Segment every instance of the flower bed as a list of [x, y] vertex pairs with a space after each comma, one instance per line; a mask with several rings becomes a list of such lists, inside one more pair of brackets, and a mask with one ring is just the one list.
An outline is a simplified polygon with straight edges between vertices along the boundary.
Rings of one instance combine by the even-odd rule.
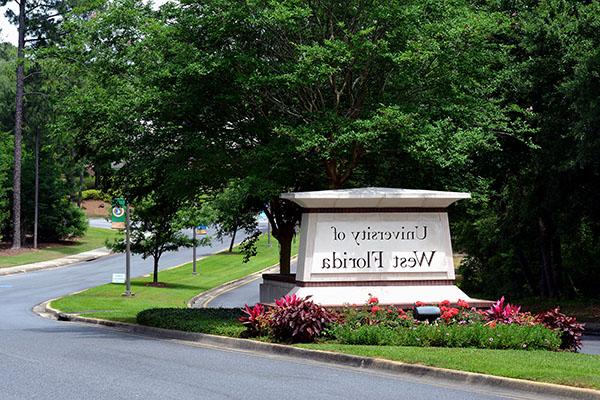
[[[472, 308], [461, 299], [454, 308], [447, 300], [438, 304], [439, 316], [427, 319], [413, 315], [413, 310], [405, 310], [391, 306], [381, 306], [376, 297], [371, 297], [364, 306], [346, 307], [338, 312], [331, 312], [307, 299], [302, 299], [295, 296], [287, 296], [277, 300], [274, 307], [268, 308], [258, 304], [253, 307], [246, 306], [242, 311], [246, 314], [239, 319], [246, 327], [245, 336], [250, 337], [265, 336], [274, 341], [292, 343], [300, 342], [327, 341], [344, 344], [411, 346], [470, 347], [493, 349], [533, 349], [577, 351], [581, 344], [583, 326], [574, 319], [563, 314], [557, 309], [535, 315], [521, 311], [520, 306], [508, 305], [503, 297], [485, 311]], [[417, 301], [414, 307], [421, 307], [426, 305]]]

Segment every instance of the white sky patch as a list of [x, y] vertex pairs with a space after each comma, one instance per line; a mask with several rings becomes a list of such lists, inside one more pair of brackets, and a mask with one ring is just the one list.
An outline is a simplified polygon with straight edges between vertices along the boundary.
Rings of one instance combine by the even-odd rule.
[[[0, 7], [0, 42], [9, 42], [16, 46], [18, 38], [16, 26], [12, 25], [5, 16], [5, 12], [7, 8], [17, 11], [18, 7], [14, 1], [10, 1], [8, 5], [4, 7]], [[165, 3], [170, 0], [154, 0], [153, 3], [155, 10], [161, 5]]]

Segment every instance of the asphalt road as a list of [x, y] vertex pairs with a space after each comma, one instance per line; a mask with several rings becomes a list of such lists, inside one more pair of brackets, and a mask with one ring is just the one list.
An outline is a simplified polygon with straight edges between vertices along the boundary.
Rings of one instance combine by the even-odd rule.
[[[32, 307], [46, 300], [107, 282], [113, 272], [123, 272], [123, 256], [117, 255], [65, 268], [0, 277], [0, 400], [49, 399], [209, 399], [364, 399], [439, 399], [534, 399], [549, 398], [515, 391], [386, 374], [332, 366], [289, 358], [187, 345], [171, 340], [158, 340], [146, 337], [126, 334], [106, 328], [43, 319], [32, 312]], [[162, 268], [184, 263], [191, 258], [191, 249], [165, 254]], [[132, 257], [133, 275], [142, 275], [152, 270], [150, 261]], [[200, 254], [221, 249], [228, 244], [215, 243], [212, 249], [200, 249]]]

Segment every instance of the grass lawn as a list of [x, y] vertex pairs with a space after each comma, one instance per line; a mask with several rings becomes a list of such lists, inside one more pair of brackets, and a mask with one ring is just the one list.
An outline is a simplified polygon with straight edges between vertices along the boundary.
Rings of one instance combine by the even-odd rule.
[[[199, 261], [198, 265], [199, 273], [195, 276], [191, 274], [192, 267], [190, 263], [180, 267], [160, 272], [159, 281], [166, 284], [165, 288], [144, 286], [152, 281], [152, 277], [144, 277], [132, 279], [132, 290], [136, 295], [130, 299], [121, 296], [124, 290], [124, 284], [108, 284], [89, 289], [80, 293], [64, 297], [51, 303], [53, 307], [69, 313], [79, 313], [86, 316], [125, 322], [135, 322], [137, 313], [148, 308], [184, 307], [191, 298], [200, 293], [225, 283], [245, 276], [278, 263], [278, 247], [275, 242], [271, 247], [267, 247], [267, 239], [263, 236], [258, 243], [258, 254], [247, 263], [243, 263], [243, 256], [237, 252], [216, 254]], [[297, 252], [298, 240], [294, 240], [293, 255]]]
[[73, 241], [54, 243], [46, 245], [42, 242], [39, 249], [35, 250], [32, 249], [19, 254], [12, 255], [8, 255], [0, 257], [0, 268], [16, 266], [55, 259], [99, 248], [104, 247], [106, 239], [113, 238], [118, 232], [108, 229], [89, 227], [84, 237]]
[[496, 350], [464, 348], [405, 347], [345, 345], [333, 344], [302, 344], [296, 346], [308, 349], [331, 351], [424, 365], [515, 378], [573, 386], [600, 389], [600, 356], [562, 352], [511, 350]]

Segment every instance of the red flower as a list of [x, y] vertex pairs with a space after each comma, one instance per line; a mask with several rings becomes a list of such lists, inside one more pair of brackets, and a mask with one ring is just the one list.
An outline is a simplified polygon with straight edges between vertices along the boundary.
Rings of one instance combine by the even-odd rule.
[[464, 300], [460, 299], [459, 299], [457, 303], [459, 307], [465, 308], [469, 308], [470, 307], [469, 303]]
[[424, 303], [420, 301], [417, 301], [415, 304], [416, 307], [419, 307], [424, 306]]
[[446, 310], [442, 313], [441, 318], [445, 319], [447, 321], [451, 319], [456, 316], [459, 312], [459, 310], [455, 308], [446, 308]]
[[371, 312], [374, 313], [375, 313], [380, 310], [380, 307], [375, 305], [376, 306], [371, 307]]
[[377, 297], [372, 297], [370, 298], [369, 298], [368, 302], [369, 306], [371, 304], [377, 304], [379, 301]]
[[443, 301], [439, 303], [439, 306], [449, 306], [450, 304], [451, 303], [447, 300], [443, 300]]

